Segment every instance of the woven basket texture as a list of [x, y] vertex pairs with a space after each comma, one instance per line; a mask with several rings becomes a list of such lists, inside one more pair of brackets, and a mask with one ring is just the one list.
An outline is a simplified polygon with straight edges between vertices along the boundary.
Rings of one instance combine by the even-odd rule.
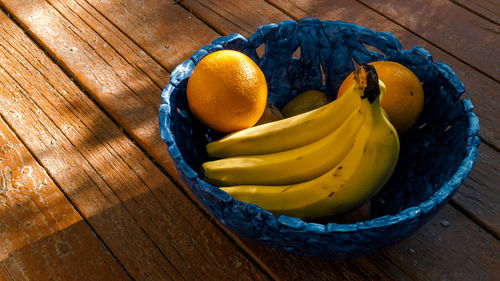
[[[477, 157], [479, 140], [477, 136], [479, 128], [478, 120], [472, 111], [471, 100], [460, 98], [465, 89], [450, 67], [440, 62], [434, 62], [430, 53], [419, 46], [405, 50], [393, 34], [378, 32], [346, 22], [304, 19], [299, 22], [289, 21], [261, 26], [249, 39], [237, 34], [218, 38], [192, 55], [190, 59], [177, 66], [171, 75], [170, 82], [163, 91], [159, 117], [161, 135], [167, 146], [181, 178], [206, 208], [229, 229], [244, 239], [253, 240], [265, 245], [303, 255], [325, 258], [348, 258], [387, 248], [408, 237], [429, 220], [451, 197], [466, 177]], [[205, 151], [205, 144], [222, 136], [200, 124], [189, 111], [186, 98], [186, 83], [195, 66], [206, 54], [223, 49], [231, 49], [243, 52], [255, 61], [265, 74], [268, 84], [269, 98], [279, 109], [300, 92], [311, 89], [322, 90], [334, 98], [342, 81], [357, 65], [380, 60], [396, 61], [410, 68], [423, 83], [425, 98], [424, 110], [415, 126], [408, 132], [400, 136], [401, 152], [396, 169], [388, 183], [372, 200], [372, 219], [354, 224], [345, 224], [306, 222], [300, 219], [286, 216], [277, 217], [257, 206], [234, 200], [226, 193], [202, 180], [201, 164], [209, 159]], [[263, 45], [266, 49], [261, 57], [257, 53], [257, 48]]]

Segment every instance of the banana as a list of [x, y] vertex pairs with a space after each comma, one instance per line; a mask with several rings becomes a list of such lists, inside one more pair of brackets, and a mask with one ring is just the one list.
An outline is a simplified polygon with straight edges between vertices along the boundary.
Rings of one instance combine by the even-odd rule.
[[314, 110], [273, 122], [259, 125], [230, 134], [216, 141], [211, 142], [206, 145], [206, 149], [209, 156], [222, 158], [227, 157], [273, 153], [293, 149], [310, 143], [324, 137], [339, 127], [359, 105], [359, 95], [354, 91], [350, 91], [340, 98]]
[[276, 215], [285, 215], [308, 219], [337, 215], [360, 206], [378, 192], [390, 177], [396, 165], [399, 153], [399, 139], [396, 131], [385, 115], [380, 105], [378, 79], [373, 67], [363, 65], [355, 71], [356, 88], [364, 89], [361, 99], [360, 108], [364, 108], [367, 113], [364, 121], [354, 141], [352, 148], [340, 163], [324, 174], [311, 180], [295, 184], [274, 186], [270, 185], [242, 185], [220, 188], [231, 195], [234, 199], [257, 205], [272, 212]]
[[268, 154], [245, 156], [232, 157], [213, 161], [206, 162], [202, 165], [206, 181], [217, 186], [242, 185], [254, 184], [259, 185], [280, 185], [296, 183], [312, 179], [319, 176], [332, 168], [340, 162], [351, 149], [354, 142], [355, 137], [365, 118], [366, 112], [359, 110], [354, 110], [349, 117], [339, 128], [328, 135], [310, 144], [293, 149], [285, 151]]

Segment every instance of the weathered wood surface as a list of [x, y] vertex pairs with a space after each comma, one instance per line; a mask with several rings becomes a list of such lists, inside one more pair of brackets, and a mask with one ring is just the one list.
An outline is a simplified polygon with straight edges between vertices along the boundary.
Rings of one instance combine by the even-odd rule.
[[[0, 13], [1, 26], [0, 53], [0, 82], [2, 94], [0, 98], [0, 113], [11, 126], [16, 129], [16, 134], [44, 167], [50, 175], [134, 279], [141, 280], [198, 280], [202, 278], [213, 280], [242, 280], [268, 279], [268, 275], [251, 259], [220, 229], [188, 199], [120, 129], [98, 106], [94, 103], [4, 14]], [[57, 235], [50, 236], [46, 244], [57, 243], [59, 236], [70, 235], [63, 231]], [[37, 244], [32, 244], [32, 251], [37, 251]], [[44, 273], [34, 271], [29, 273], [44, 275]], [[42, 243], [40, 251], [45, 251]]]
[[448, 204], [428, 223], [411, 237], [397, 245], [381, 253], [343, 261], [329, 261], [305, 258], [280, 252], [274, 256], [267, 251], [256, 245], [252, 247], [267, 265], [275, 263], [278, 256], [282, 264], [275, 266], [274, 270], [279, 271], [284, 280], [328, 280], [328, 275], [331, 271], [339, 270], [342, 274], [344, 265], [352, 269], [352, 262], [359, 271], [356, 275], [343, 275], [348, 280], [359, 278], [360, 275], [369, 280], [492, 280], [496, 280], [500, 273], [500, 262], [499, 257], [500, 243], [492, 236]]
[[[21, 1], [6, 1], [2, 3], [8, 10], [27, 29], [37, 42], [62, 64], [64, 68], [109, 114], [115, 118], [140, 145], [146, 147], [158, 161], [168, 167], [168, 173], [175, 173], [175, 168], [171, 165], [171, 161], [165, 164], [169, 157], [164, 144], [158, 136], [159, 132], [157, 119], [158, 107], [161, 102], [157, 93], [168, 83], [169, 76], [167, 71], [156, 62], [110, 22], [97, 11], [84, 1], [55, 1], [51, 3], [36, 0], [31, 2]], [[197, 48], [201, 44], [192, 39], [187, 41], [197, 44], [192, 48]]]
[[452, 199], [452, 204], [465, 213], [490, 232], [498, 239], [500, 239], [500, 192], [499, 188], [500, 178], [500, 153], [486, 144], [482, 143], [479, 147], [480, 152], [474, 167], [469, 176]]
[[[91, 280], [100, 279], [129, 280], [128, 275], [105, 247], [51, 179], [45, 170], [37, 162], [4, 121], [0, 118], [0, 246], [0, 275], [7, 280], [50, 280]], [[4, 90], [2, 77], [0, 79], [0, 89]], [[6, 74], [3, 68], [0, 72], [0, 77]], [[0, 17], [1, 23], [4, 18]]]
[[[383, 16], [357, 1], [251, 1], [235, 4], [230, 1], [185, 1], [84, 0], [12, 1], [4, 0], [1, 4], [39, 45], [74, 79], [99, 106], [95, 106], [56, 66], [47, 67], [47, 58], [34, 56], [34, 61], [43, 61], [43, 76], [50, 86], [40, 88], [39, 98], [48, 102], [32, 104], [27, 94], [39, 90], [23, 81], [24, 97], [0, 97], [0, 109], [19, 103], [26, 104], [18, 112], [4, 115], [7, 121], [22, 128], [17, 133], [70, 198], [134, 279], [158, 278], [217, 279], [231, 272], [227, 278], [247, 279], [272, 277], [287, 280], [319, 280], [338, 279], [361, 280], [437, 280], [442, 277], [451, 280], [463, 275], [466, 280], [494, 280], [499, 259], [490, 250], [498, 251], [498, 226], [498, 149], [500, 142], [497, 112], [499, 106], [494, 89], [498, 89], [498, 82], [488, 77], [488, 72], [472, 62], [465, 61], [455, 54], [456, 50], [426, 37], [417, 30], [410, 30], [389, 13]], [[178, 178], [157, 130], [157, 107], [160, 102], [159, 93], [168, 80], [168, 71], [199, 48], [218, 36], [236, 32], [249, 36], [260, 24], [310, 17], [349, 21], [381, 31], [388, 31], [396, 34], [406, 48], [418, 44], [430, 50], [435, 58], [450, 64], [467, 88], [467, 97], [471, 97], [481, 121], [481, 136], [484, 141], [478, 163], [454, 199], [453, 206], [469, 216], [472, 221], [449, 205], [418, 233], [402, 243], [382, 253], [344, 261], [323, 261], [300, 257], [234, 238], [237, 244], [232, 244], [232, 234], [225, 233], [208, 221], [201, 211], [169, 182], [166, 176], [118, 129], [122, 127], [174, 180]], [[36, 114], [23, 112], [36, 107], [43, 125], [17, 120], [23, 118], [36, 120]], [[3, 263], [0, 267], [0, 278], [12, 278]], [[485, 242], [479, 246], [489, 248], [486, 255], [476, 250], [477, 241]], [[442, 214], [452, 223], [450, 227], [442, 228]], [[203, 251], [216, 251], [201, 259], [195, 257]], [[469, 253], [471, 259], [449, 258], [450, 253], [459, 257]], [[54, 149], [62, 144], [63, 155], [55, 155]], [[445, 24], [439, 27], [446, 32], [452, 32], [452, 27]], [[57, 141], [57, 145], [44, 143], [45, 139]], [[51, 93], [50, 87], [58, 88], [59, 94]], [[217, 265], [207, 265], [207, 260], [217, 261]], [[104, 109], [113, 120], [109, 120], [100, 109]], [[31, 77], [41, 77], [31, 69]], [[145, 260], [132, 260], [136, 254]], [[50, 98], [40, 96], [48, 91]], [[88, 200], [97, 200], [95, 207]], [[59, 75], [65, 79], [54, 82]], [[181, 227], [169, 229], [180, 222]], [[478, 222], [487, 232], [476, 225], [474, 221]], [[118, 237], [125, 241], [112, 241]], [[60, 106], [56, 101], [65, 100]]]
[[500, 245], [499, 241], [479, 227], [473, 222], [465, 217], [448, 204], [427, 224], [413, 236], [395, 247], [383, 252], [393, 263], [404, 269], [406, 273], [414, 280], [497, 280], [500, 275]]
[[497, 0], [449, 0], [452, 2], [465, 8], [470, 11], [475, 13], [480, 16], [497, 24], [500, 24], [500, 2]]
[[[5, 281], [13, 281], [16, 279], [13, 279], [12, 275], [8, 272], [3, 263], [4, 262], [0, 262], [0, 280]], [[27, 280], [23, 278], [24, 279], [19, 278], [18, 280]]]
[[[238, 1], [222, 1], [212, 0], [208, 1], [188, 0], [178, 2], [184, 7], [200, 18], [221, 35], [227, 35], [231, 33], [239, 33], [246, 37], [250, 36], [251, 34], [255, 33], [256, 27], [274, 22], [278, 23], [282, 21], [291, 19], [284, 13], [277, 9], [270, 9], [270, 5], [264, 1], [249, 1], [244, 4]], [[145, 49], [149, 46], [143, 46]]]
[[500, 43], [500, 25], [488, 21], [447, 0], [426, 0], [402, 1], [392, 0], [388, 1], [374, 0], [361, 0], [360, 2], [397, 23], [444, 50], [471, 66], [481, 71], [496, 81], [500, 81], [500, 55], [491, 53]]
[[[83, 7], [86, 1], [102, 14], [137, 44], [142, 47], [149, 46], [143, 49], [168, 70], [172, 70], [177, 65], [189, 57], [193, 54], [192, 49], [196, 50], [217, 37], [217, 34], [194, 16], [172, 1], [142, 1], [120, 0], [94, 0], [82, 1], [74, 1]], [[51, 1], [58, 6], [68, 1]], [[73, 7], [73, 5], [65, 4], [69, 7]]]

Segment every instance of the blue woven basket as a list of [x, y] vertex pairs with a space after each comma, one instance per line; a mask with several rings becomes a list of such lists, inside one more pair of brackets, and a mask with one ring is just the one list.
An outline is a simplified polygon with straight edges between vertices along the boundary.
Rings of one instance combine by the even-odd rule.
[[[252, 240], [298, 254], [326, 258], [346, 258], [384, 249], [408, 237], [432, 217], [450, 198], [467, 176], [477, 156], [479, 140], [477, 136], [479, 125], [469, 100], [459, 98], [464, 91], [464, 86], [448, 66], [439, 62], [433, 62], [431, 54], [419, 46], [405, 51], [394, 35], [375, 31], [345, 22], [304, 19], [299, 22], [289, 21], [259, 27], [256, 33], [247, 39], [237, 33], [218, 38], [178, 66], [172, 72], [170, 82], [163, 91], [159, 117], [161, 133], [181, 178], [208, 210], [229, 229], [243, 238]], [[189, 111], [185, 92], [187, 81], [197, 63], [207, 54], [222, 49], [231, 49], [243, 52], [255, 61], [265, 74], [268, 83], [269, 99], [279, 108], [300, 92], [311, 89], [320, 89], [334, 97], [341, 82], [354, 68], [354, 63], [361, 64], [379, 60], [396, 61], [410, 68], [422, 81], [425, 94], [425, 106], [417, 124], [408, 132], [400, 136], [401, 153], [395, 172], [384, 188], [372, 201], [372, 219], [354, 224], [325, 224], [306, 222], [298, 218], [283, 216], [277, 217], [257, 206], [234, 200], [226, 193], [200, 179], [201, 164], [208, 159], [204, 149], [207, 142], [221, 137], [198, 122]], [[266, 49], [262, 57], [257, 56], [256, 49], [264, 43]], [[300, 46], [300, 58], [295, 58], [293, 54]]]

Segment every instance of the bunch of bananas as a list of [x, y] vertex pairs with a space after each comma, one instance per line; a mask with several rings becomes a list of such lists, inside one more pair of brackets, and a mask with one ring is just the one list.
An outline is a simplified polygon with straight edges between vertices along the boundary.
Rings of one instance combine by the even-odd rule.
[[378, 192], [390, 177], [396, 165], [399, 153], [399, 139], [396, 131], [388, 119], [380, 104], [380, 97], [385, 91], [385, 86], [378, 78], [374, 68], [368, 65], [363, 65], [355, 70], [355, 83], [342, 97], [317, 109], [285, 119], [252, 127], [229, 135], [219, 140], [209, 143], [206, 148], [209, 156], [223, 158], [202, 164], [206, 181], [220, 187], [238, 200], [257, 205], [278, 215], [285, 215], [308, 219], [337, 215], [360, 206]]

